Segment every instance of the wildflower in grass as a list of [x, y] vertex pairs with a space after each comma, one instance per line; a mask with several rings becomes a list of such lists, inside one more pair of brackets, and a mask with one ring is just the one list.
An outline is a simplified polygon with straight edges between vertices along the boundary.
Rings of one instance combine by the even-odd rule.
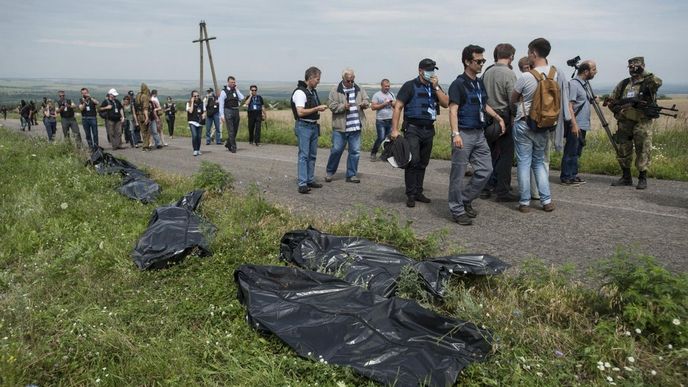
[[66, 210], [68, 207], [68, 203], [64, 202], [62, 204], [61, 202], [60, 208], [64, 210]]
[[609, 362], [605, 362], [604, 365], [605, 368], [611, 368], [611, 364]]
[[673, 324], [678, 326], [678, 324], [679, 326], [681, 322], [679, 322], [681, 321], [677, 318], [673, 319], [672, 322]]
[[627, 336], [631, 336], [631, 332], [630, 331], [626, 331], [623, 333]]
[[630, 356], [628, 358], [627, 356], [627, 361], [631, 363], [634, 363], [635, 361], [634, 357]]
[[633, 369], [627, 366], [626, 367], [625, 365], [624, 370], [628, 372], [632, 372], [633, 370]]
[[641, 334], [642, 332], [642, 330], [638, 328], [635, 329], [636, 334]]
[[667, 348], [671, 350], [672, 348], [673, 350], [673, 345], [671, 344], [669, 344], [668, 343]]
[[609, 376], [606, 377], [607, 381], [612, 382], [614, 381], [613, 377]]
[[618, 367], [614, 367], [613, 366], [612, 371], [619, 372], [620, 370]]
[[651, 370], [650, 373], [652, 376], [656, 376], [657, 374], [658, 373], [654, 370]]

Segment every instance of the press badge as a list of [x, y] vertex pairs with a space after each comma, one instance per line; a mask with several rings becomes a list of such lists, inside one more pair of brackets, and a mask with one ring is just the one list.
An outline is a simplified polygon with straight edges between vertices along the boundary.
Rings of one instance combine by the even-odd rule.
[[86, 107], [86, 111], [90, 111], [90, 105], [87, 105]]
[[435, 109], [434, 109], [430, 107], [429, 106], [427, 111], [430, 115], [432, 120], [435, 120], [436, 118], [436, 113]]
[[482, 111], [480, 111], [480, 122], [483, 123], [485, 122], [484, 112]]
[[627, 93], [626, 98], [634, 98], [635, 96], [635, 91], [633, 90], [629, 90]]

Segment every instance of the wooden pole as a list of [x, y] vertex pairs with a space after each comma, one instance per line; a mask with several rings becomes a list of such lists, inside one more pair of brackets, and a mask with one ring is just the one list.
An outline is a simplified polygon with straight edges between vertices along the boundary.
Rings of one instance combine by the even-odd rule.
[[191, 41], [194, 43], [199, 43], [200, 53], [200, 70], [199, 93], [203, 93], [203, 43], [205, 41], [208, 52], [214, 86], [217, 93], [217, 83], [214, 69], [214, 65], [212, 59], [212, 55], [210, 49], [209, 40], [217, 39], [214, 37], [208, 37], [205, 20], [199, 23], [199, 39]]
[[219, 93], [218, 87], [215, 70], [214, 67], [211, 50], [209, 42], [211, 40], [216, 38], [214, 37], [210, 38], [208, 37], [207, 28], [205, 24], [205, 22], [203, 26], [204, 34], [204, 38], [206, 45], [206, 46], [208, 53], [209, 63], [210, 61], [211, 72], [213, 80], [214, 88], [216, 95]]

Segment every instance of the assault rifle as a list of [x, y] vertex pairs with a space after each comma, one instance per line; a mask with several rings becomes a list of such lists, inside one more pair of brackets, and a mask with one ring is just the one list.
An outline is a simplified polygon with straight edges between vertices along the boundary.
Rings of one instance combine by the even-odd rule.
[[627, 108], [634, 108], [642, 111], [648, 118], [657, 118], [661, 115], [677, 118], [678, 113], [673, 114], [664, 112], [665, 111], [679, 112], [675, 104], [669, 107], [660, 106], [656, 104], [641, 100], [637, 97], [633, 97], [631, 98], [624, 98], [617, 100], [606, 98], [604, 102], [603, 106], [609, 106], [611, 110], [615, 113]]

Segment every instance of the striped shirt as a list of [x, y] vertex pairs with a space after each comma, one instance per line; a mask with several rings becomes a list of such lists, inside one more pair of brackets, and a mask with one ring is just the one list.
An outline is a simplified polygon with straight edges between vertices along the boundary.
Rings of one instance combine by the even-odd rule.
[[346, 115], [346, 125], [345, 132], [361, 131], [361, 124], [360, 120], [358, 107], [356, 104], [356, 96], [355, 87], [350, 88], [344, 88], [343, 91], [348, 101], [349, 105], [349, 109]]

